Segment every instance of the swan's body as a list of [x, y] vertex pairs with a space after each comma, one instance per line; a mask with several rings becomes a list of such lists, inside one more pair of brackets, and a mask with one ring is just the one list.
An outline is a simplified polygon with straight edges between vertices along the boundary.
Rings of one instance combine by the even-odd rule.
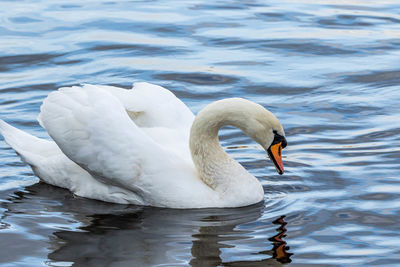
[[[0, 119], [0, 131], [9, 145], [15, 149], [26, 163], [30, 164], [35, 174], [44, 182], [65, 188], [80, 196], [109, 202], [179, 208], [228, 207], [235, 207], [249, 205], [263, 200], [264, 193], [261, 184], [238, 163], [225, 153], [218, 141], [218, 130], [224, 125], [232, 125], [240, 128], [267, 150], [278, 136], [284, 139], [284, 132], [278, 120], [260, 105], [238, 98], [222, 100], [210, 104], [195, 117], [185, 104], [178, 99], [169, 91], [159, 86], [146, 83], [136, 83], [131, 91], [109, 86], [85, 85], [81, 87], [62, 88], [52, 93], [44, 100], [39, 117], [39, 122], [48, 132], [55, 142], [37, 138], [15, 128]], [[283, 173], [283, 167], [274, 161], [278, 169]]]

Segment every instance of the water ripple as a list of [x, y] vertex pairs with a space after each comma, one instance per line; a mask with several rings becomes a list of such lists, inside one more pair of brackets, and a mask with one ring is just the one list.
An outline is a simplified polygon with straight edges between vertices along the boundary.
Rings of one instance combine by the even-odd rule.
[[186, 1], [85, 1], [3, 1], [0, 46], [0, 117], [28, 132], [49, 139], [36, 120], [42, 100], [56, 88], [84, 83], [108, 84], [128, 88], [136, 81], [148, 81], [168, 87], [195, 112], [214, 100], [230, 97], [243, 97], [260, 103], [273, 112], [283, 123], [289, 145], [283, 152], [286, 175], [277, 175], [264, 150], [238, 130], [231, 127], [223, 127], [219, 137], [227, 152], [239, 161], [262, 182], [265, 193], [265, 202], [239, 209], [171, 210], [109, 204], [75, 197], [65, 190], [40, 183], [31, 171], [5, 143], [0, 140], [0, 244], [6, 244], [8, 249], [0, 251], [0, 265], [122, 265], [161, 266], [257, 266], [290, 264], [305, 266], [372, 265], [397, 266], [400, 261], [399, 224], [400, 193], [399, 80], [398, 58], [400, 50], [398, 3], [394, 0], [380, 1], [293, 1], [220, 1], [212, 4], [202, 0]]

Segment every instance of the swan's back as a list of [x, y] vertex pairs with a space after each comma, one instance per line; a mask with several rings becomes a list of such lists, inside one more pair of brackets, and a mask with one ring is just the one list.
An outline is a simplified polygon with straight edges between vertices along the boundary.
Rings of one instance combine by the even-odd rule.
[[194, 115], [187, 106], [170, 91], [160, 86], [144, 82], [137, 82], [139, 83], [134, 83], [132, 89], [127, 90], [111, 86], [97, 86], [95, 87], [105, 89], [119, 99], [136, 125], [146, 128], [153, 127], [164, 127], [173, 129], [178, 128], [190, 128], [194, 119]]

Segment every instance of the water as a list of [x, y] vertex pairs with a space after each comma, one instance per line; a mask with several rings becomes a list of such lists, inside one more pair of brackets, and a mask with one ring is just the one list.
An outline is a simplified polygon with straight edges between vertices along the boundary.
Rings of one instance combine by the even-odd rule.
[[400, 148], [399, 102], [400, 6], [396, 0], [376, 1], [310, 1], [306, 0], [266, 1], [104, 1], [39, 1], [0, 1], [0, 117], [24, 130], [41, 137], [48, 137], [35, 120], [41, 103], [47, 94], [59, 87], [85, 83], [106, 84], [129, 88], [134, 81], [148, 81], [170, 88], [195, 112], [214, 100], [230, 97], [244, 97], [268, 107], [282, 122], [287, 133], [288, 147], [284, 151], [285, 176], [278, 176], [263, 150], [238, 130], [227, 127], [220, 132], [221, 142], [228, 151], [262, 182], [265, 190], [265, 203], [238, 209], [175, 210], [115, 205], [74, 197], [68, 191], [40, 183], [32, 172], [4, 142], [0, 141], [0, 264], [7, 266], [153, 266], [258, 266], [286, 264], [307, 266], [314, 265], [330, 266], [367, 265], [399, 266], [400, 260]]

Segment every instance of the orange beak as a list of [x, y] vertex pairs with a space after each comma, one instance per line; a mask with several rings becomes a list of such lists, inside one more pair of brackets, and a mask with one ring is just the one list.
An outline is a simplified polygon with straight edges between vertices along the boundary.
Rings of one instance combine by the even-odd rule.
[[280, 142], [270, 146], [267, 151], [270, 158], [273, 162], [278, 173], [281, 175], [284, 173], [284, 169], [281, 155], [282, 147], [282, 142]]

